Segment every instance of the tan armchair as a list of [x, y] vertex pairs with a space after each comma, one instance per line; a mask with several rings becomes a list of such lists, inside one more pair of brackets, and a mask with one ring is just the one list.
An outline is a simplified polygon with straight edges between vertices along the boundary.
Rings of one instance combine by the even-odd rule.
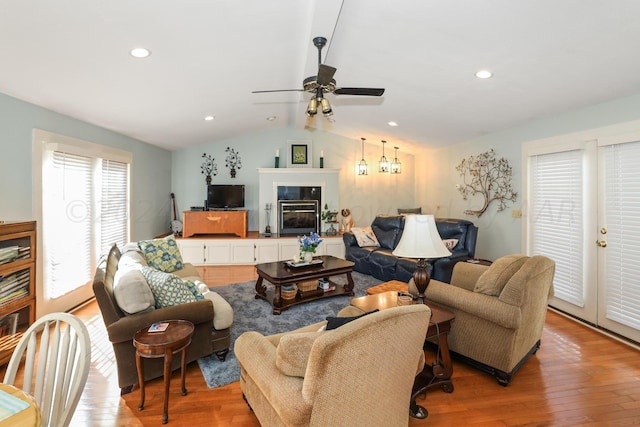
[[[324, 322], [284, 334], [264, 336], [256, 332], [244, 332], [235, 342], [234, 350], [241, 367], [241, 386], [243, 395], [262, 426], [404, 426], [408, 425], [410, 397], [415, 376], [424, 366], [423, 346], [431, 312], [425, 304], [392, 308], [372, 313], [332, 330], [318, 331]], [[346, 316], [362, 311], [348, 306], [339, 316]]]
[[427, 299], [454, 311], [455, 316], [448, 339], [449, 349], [467, 362], [495, 376], [500, 384], [505, 386], [511, 381], [514, 374], [527, 359], [538, 350], [546, 316], [548, 300], [553, 294], [554, 261], [543, 256], [508, 255], [497, 260], [490, 266], [459, 262], [454, 268], [450, 285], [432, 279], [426, 293]]

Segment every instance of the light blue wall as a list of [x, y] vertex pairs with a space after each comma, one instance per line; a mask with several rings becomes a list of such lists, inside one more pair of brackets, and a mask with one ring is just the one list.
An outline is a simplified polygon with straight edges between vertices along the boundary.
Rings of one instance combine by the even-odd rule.
[[51, 111], [0, 93], [0, 220], [35, 220], [32, 204], [32, 132], [35, 128], [95, 143], [109, 146], [133, 152], [132, 183], [132, 240], [146, 239], [167, 231], [170, 218], [171, 152]]
[[[329, 206], [330, 210], [348, 208], [352, 211], [355, 224], [360, 226], [369, 225], [377, 213], [395, 213], [398, 207], [413, 207], [415, 202], [414, 167], [414, 155], [404, 152], [399, 153], [405, 173], [398, 175], [380, 174], [374, 169], [382, 153], [382, 145], [379, 141], [365, 144], [365, 157], [370, 167], [369, 175], [360, 177], [355, 175], [355, 166], [362, 157], [361, 142], [323, 131], [308, 131], [303, 129], [280, 128], [258, 133], [250, 134], [175, 151], [172, 156], [173, 185], [179, 212], [187, 210], [192, 206], [202, 206], [206, 197], [205, 176], [201, 173], [202, 153], [214, 156], [219, 175], [212, 177], [212, 184], [245, 184], [245, 204], [249, 212], [249, 230], [259, 230], [259, 215], [265, 215], [258, 205], [259, 185], [258, 168], [273, 168], [276, 149], [280, 151], [280, 167], [286, 167], [286, 149], [288, 140], [304, 140], [312, 142], [313, 167], [319, 167], [320, 151], [324, 151], [324, 167], [340, 169], [339, 178], [339, 206]], [[226, 147], [236, 149], [242, 160], [242, 166], [235, 179], [230, 177], [229, 169], [225, 167]], [[394, 152], [386, 150], [387, 157]]]
[[495, 201], [480, 218], [463, 214], [466, 209], [477, 208], [481, 203], [479, 198], [464, 201], [455, 188], [455, 184], [463, 181], [454, 167], [464, 158], [481, 153], [494, 148], [498, 157], [506, 157], [513, 169], [513, 179], [512, 184], [515, 190], [522, 194], [522, 177], [521, 152], [523, 143], [530, 141], [608, 126], [640, 119], [640, 95], [634, 95], [533, 122], [505, 131], [488, 135], [449, 147], [429, 150], [422, 154], [422, 160], [429, 165], [418, 179], [423, 179], [434, 184], [420, 189], [417, 193], [417, 201], [441, 217], [467, 218], [479, 226], [479, 233], [476, 256], [493, 260], [508, 253], [521, 253], [521, 233], [522, 219], [511, 218], [511, 209], [522, 209], [523, 201], [521, 196], [504, 211], [497, 213], [497, 205]]

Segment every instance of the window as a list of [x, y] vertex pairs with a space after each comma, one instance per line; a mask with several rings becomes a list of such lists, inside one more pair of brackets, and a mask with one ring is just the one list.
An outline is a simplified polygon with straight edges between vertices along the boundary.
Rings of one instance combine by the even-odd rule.
[[584, 244], [582, 215], [583, 211], [583, 154], [581, 150], [572, 150], [563, 152], [543, 154], [531, 157], [530, 162], [531, 177], [530, 184], [530, 254], [547, 256], [556, 262], [556, 271], [554, 279], [555, 296], [580, 307], [584, 306], [582, 250]]
[[57, 311], [69, 309], [87, 299], [87, 294], [91, 295], [90, 285], [100, 254], [105, 253], [114, 242], [120, 246], [129, 242], [129, 198], [131, 154], [103, 146], [37, 130], [38, 138], [34, 138], [34, 143], [41, 145], [42, 173], [42, 210], [41, 219], [43, 300], [65, 299], [81, 288], [85, 288], [80, 299], [70, 297], [71, 301]]

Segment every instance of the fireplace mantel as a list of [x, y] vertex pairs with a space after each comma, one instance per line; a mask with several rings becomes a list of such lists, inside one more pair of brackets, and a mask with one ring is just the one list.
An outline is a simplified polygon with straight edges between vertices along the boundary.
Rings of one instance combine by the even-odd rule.
[[[272, 231], [277, 228], [277, 220], [279, 213], [277, 210], [277, 190], [278, 186], [318, 186], [322, 188], [322, 199], [320, 204], [321, 210], [326, 203], [330, 209], [335, 210], [339, 209], [339, 175], [340, 169], [322, 168], [258, 168], [259, 180], [259, 213], [259, 229], [260, 233], [264, 232], [266, 225], [266, 215], [265, 208], [268, 202], [272, 207], [270, 218], [270, 224]], [[325, 229], [321, 224], [321, 230]]]
[[258, 168], [258, 174], [297, 174], [301, 175], [318, 174], [338, 174], [341, 169], [323, 168]]

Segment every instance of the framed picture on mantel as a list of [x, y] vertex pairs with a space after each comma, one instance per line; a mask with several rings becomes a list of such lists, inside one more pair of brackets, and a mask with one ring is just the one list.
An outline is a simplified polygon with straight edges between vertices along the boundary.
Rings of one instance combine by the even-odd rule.
[[287, 167], [294, 168], [312, 168], [312, 141], [308, 140], [290, 140], [287, 145]]

